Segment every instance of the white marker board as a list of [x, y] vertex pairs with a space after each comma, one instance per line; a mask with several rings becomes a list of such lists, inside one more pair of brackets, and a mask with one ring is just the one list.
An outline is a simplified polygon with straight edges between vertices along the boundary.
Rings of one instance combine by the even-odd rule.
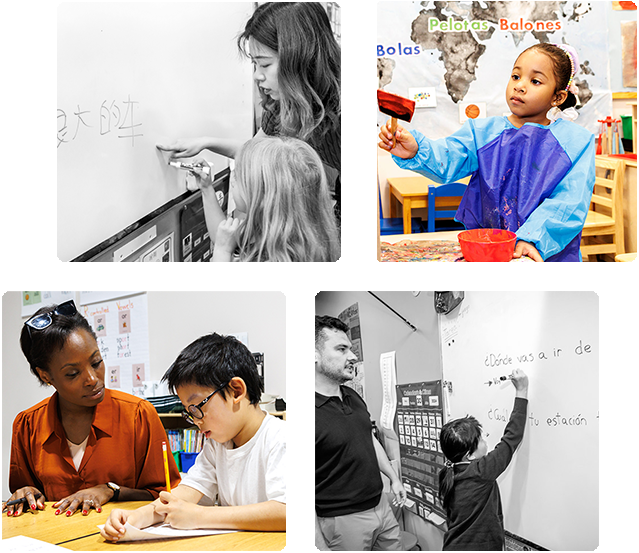
[[[252, 2], [153, 3], [61, 3], [58, 9], [58, 91], [57, 104], [58, 218], [58, 257], [67, 262], [185, 192], [184, 174], [166, 165], [166, 160], [156, 147], [156, 143], [200, 136], [214, 136], [245, 140], [251, 139], [253, 128], [253, 85], [251, 63], [238, 54], [236, 38], [253, 12]], [[202, 156], [214, 162], [216, 173], [228, 166], [228, 159], [207, 152]]]
[[494, 377], [510, 374], [514, 368], [522, 368], [529, 376], [528, 421], [522, 443], [505, 473], [498, 479], [503, 503], [506, 530], [550, 550], [594, 550], [599, 544], [598, 448], [599, 440], [598, 374], [598, 297], [592, 292], [528, 292], [506, 293], [467, 292], [464, 301], [448, 315], [440, 315], [443, 379], [452, 383], [452, 392], [449, 396], [449, 420], [470, 414], [477, 418], [489, 434], [487, 441], [491, 450], [500, 440], [513, 406], [515, 392], [511, 381], [489, 387], [483, 383]]

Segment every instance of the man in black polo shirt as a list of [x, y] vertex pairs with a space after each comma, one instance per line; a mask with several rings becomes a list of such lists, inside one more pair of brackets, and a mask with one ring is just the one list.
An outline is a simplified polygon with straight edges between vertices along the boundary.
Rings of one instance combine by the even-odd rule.
[[351, 343], [347, 336], [348, 328], [340, 319], [325, 316], [316, 318], [315, 335], [315, 381], [316, 507], [316, 546], [320, 549], [361, 551], [374, 549], [402, 551], [399, 526], [382, 491], [383, 486], [380, 471], [390, 478], [395, 505], [403, 505], [406, 495], [401, 482], [393, 470], [382, 446], [372, 435], [372, 423], [365, 403], [355, 390], [341, 385], [354, 378], [357, 358], [351, 350]]

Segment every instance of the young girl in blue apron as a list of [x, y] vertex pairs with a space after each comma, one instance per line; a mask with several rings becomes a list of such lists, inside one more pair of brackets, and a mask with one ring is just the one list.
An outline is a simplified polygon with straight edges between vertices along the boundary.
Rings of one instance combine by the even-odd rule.
[[455, 217], [468, 228], [497, 228], [510, 230], [518, 234], [514, 257], [527, 256], [537, 261], [581, 261], [579, 246], [595, 180], [595, 135], [570, 120], [576, 118], [577, 89], [573, 81], [579, 65], [576, 51], [569, 46], [540, 43], [522, 52], [515, 62], [506, 90], [506, 100], [512, 115], [479, 119], [468, 119], [460, 130], [444, 140], [429, 140], [420, 133], [399, 127], [396, 133], [396, 146], [391, 149], [392, 137], [389, 124], [382, 126], [380, 147], [389, 150], [400, 167], [418, 172], [439, 183], [450, 183], [473, 174]]

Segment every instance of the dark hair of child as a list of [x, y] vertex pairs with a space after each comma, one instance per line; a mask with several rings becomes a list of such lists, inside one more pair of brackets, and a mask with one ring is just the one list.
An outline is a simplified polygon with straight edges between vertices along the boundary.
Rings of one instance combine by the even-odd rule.
[[[550, 59], [552, 63], [556, 82], [556, 93], [565, 89], [568, 95], [565, 101], [557, 107], [562, 110], [573, 107], [577, 104], [577, 100], [574, 94], [570, 91], [566, 90], [571, 79], [573, 67], [571, 61], [571, 56], [563, 49], [553, 44], [547, 43], [539, 43], [528, 48], [524, 51], [533, 50], [538, 50], [547, 55]], [[577, 71], [578, 67], [574, 70]]]
[[71, 334], [80, 330], [86, 330], [97, 342], [97, 338], [89, 323], [81, 314], [76, 312], [74, 316], [66, 316], [52, 312], [58, 306], [54, 304], [39, 309], [32, 317], [48, 313], [53, 321], [49, 326], [41, 330], [30, 329], [24, 324], [20, 336], [20, 346], [30, 366], [30, 370], [38, 379], [42, 385], [48, 384], [40, 378], [36, 367], [48, 372], [48, 365], [51, 357], [54, 353], [62, 350]]
[[247, 347], [234, 337], [212, 333], [199, 338], [183, 349], [161, 380], [166, 382], [172, 394], [181, 385], [194, 385], [214, 389], [225, 386], [219, 393], [225, 399], [225, 393], [226, 385], [235, 377], [242, 378], [246, 385], [248, 398], [251, 405], [258, 405], [264, 388], [257, 370], [257, 366], [254, 357]]
[[450, 502], [454, 485], [454, 470], [452, 464], [462, 461], [465, 455], [474, 452], [477, 448], [481, 439], [482, 427], [480, 423], [472, 416], [466, 416], [466, 417], [450, 421], [443, 426], [440, 436], [440, 442], [442, 451], [448, 460], [447, 464], [440, 470], [439, 477], [439, 496], [443, 506], [446, 510]]

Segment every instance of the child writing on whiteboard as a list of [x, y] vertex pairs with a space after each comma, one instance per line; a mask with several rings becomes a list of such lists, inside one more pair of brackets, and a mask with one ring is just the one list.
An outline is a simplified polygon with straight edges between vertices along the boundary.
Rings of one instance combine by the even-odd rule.
[[399, 167], [416, 171], [440, 183], [451, 183], [472, 174], [469, 185], [461, 201], [455, 218], [469, 228], [500, 228], [515, 232], [518, 239], [513, 257], [527, 256], [536, 261], [580, 261], [580, 239], [589, 206], [595, 179], [595, 137], [587, 130], [572, 122], [576, 117], [577, 90], [574, 80], [579, 64], [576, 51], [569, 46], [539, 43], [522, 52], [516, 60], [507, 85], [506, 100], [511, 112], [509, 116], [467, 120], [461, 129], [449, 137], [441, 140], [429, 140], [418, 132], [398, 127], [394, 149], [389, 124], [382, 127], [379, 147], [389, 150]]
[[447, 515], [448, 528], [444, 536], [443, 550], [503, 550], [505, 543], [501, 497], [496, 479], [506, 469], [523, 437], [527, 412], [528, 376], [517, 368], [510, 377], [516, 391], [514, 407], [501, 440], [492, 452], [488, 452], [486, 442], [482, 436], [482, 427], [474, 417], [470, 416], [450, 421], [443, 426], [440, 436], [441, 449], [447, 459], [439, 475], [439, 496]]

